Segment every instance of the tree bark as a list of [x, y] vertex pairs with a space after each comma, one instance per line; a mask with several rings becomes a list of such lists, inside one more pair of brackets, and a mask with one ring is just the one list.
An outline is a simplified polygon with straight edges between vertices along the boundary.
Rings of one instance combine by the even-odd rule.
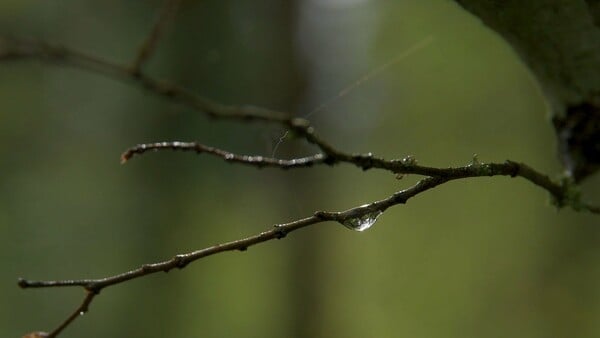
[[486, 25], [504, 38], [513, 48], [532, 72], [544, 92], [548, 102], [559, 145], [559, 154], [568, 173], [578, 182], [595, 172], [600, 166], [600, 0], [535, 0], [529, 1], [507, 0], [455, 0], [464, 8], [479, 18]]

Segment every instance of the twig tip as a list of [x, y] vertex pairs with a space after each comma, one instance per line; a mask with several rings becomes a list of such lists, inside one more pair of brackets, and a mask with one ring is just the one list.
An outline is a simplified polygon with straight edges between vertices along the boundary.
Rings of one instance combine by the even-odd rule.
[[27, 288], [29, 285], [28, 281], [26, 279], [22, 278], [18, 278], [17, 283], [20, 288]]
[[128, 151], [122, 153], [120, 157], [120, 164], [125, 164], [132, 156], [132, 152]]

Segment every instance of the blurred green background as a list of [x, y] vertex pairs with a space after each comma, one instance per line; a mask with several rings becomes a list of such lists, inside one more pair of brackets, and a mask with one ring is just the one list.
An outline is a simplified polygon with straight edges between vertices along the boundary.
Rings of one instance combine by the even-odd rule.
[[[239, 253], [225, 253], [196, 262], [182, 271], [150, 276], [103, 290], [86, 315], [66, 330], [65, 337], [600, 337], [600, 229], [598, 217], [552, 208], [546, 193], [523, 180], [497, 177], [458, 181], [441, 186], [387, 211], [370, 230], [359, 234], [332, 222], [316, 225]], [[341, 210], [382, 198], [417, 181], [415, 176], [396, 181], [391, 175], [344, 165], [287, 172], [226, 164], [214, 158], [169, 152], [144, 155], [121, 167], [118, 155], [136, 143], [170, 140], [197, 141], [240, 153], [270, 155], [283, 130], [268, 125], [215, 121], [127, 84], [73, 68], [23, 61], [0, 64], [0, 337], [18, 337], [30, 331], [53, 329], [84, 297], [80, 289], [19, 290], [16, 277], [36, 279], [96, 278], [111, 275], [184, 252], [247, 236], [319, 210]], [[519, 160], [556, 177], [561, 171], [555, 152], [555, 142], [543, 100], [525, 68], [503, 41], [451, 1], [349, 0], [247, 1], [187, 0], [166, 32], [146, 69], [153, 76], [171, 80], [222, 103], [259, 105], [304, 116], [354, 82], [431, 36], [433, 41], [310, 116], [318, 131], [338, 147], [349, 152], [370, 152], [388, 158], [416, 157], [420, 163], [435, 166], [465, 165], [477, 153], [481, 161]], [[46, 39], [121, 63], [130, 62], [156, 18], [162, 1], [4, 0], [0, 2], [0, 34]], [[285, 140], [275, 155], [290, 158], [316, 151], [299, 141]], [[597, 201], [600, 179], [597, 175], [582, 187], [586, 195]]]

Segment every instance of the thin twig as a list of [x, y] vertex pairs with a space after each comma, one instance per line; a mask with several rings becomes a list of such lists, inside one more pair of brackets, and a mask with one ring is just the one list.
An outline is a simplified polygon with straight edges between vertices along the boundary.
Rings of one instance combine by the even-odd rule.
[[138, 86], [175, 103], [179, 103], [191, 109], [204, 113], [211, 118], [234, 119], [249, 121], [254, 120], [279, 123], [287, 126], [291, 123], [290, 118], [291, 114], [248, 105], [240, 106], [224, 105], [198, 95], [189, 90], [177, 85], [150, 77], [144, 74], [135, 74], [129, 66], [119, 64], [66, 47], [38, 40], [17, 39], [0, 37], [0, 61], [12, 61], [32, 59], [63, 66], [74, 67]]
[[253, 245], [284, 237], [291, 232], [307, 226], [328, 221], [336, 221], [346, 226], [367, 216], [372, 219], [392, 206], [404, 203], [413, 196], [450, 181], [472, 177], [495, 176], [522, 177], [551, 193], [559, 207], [569, 206], [575, 209], [600, 213], [600, 208], [581, 203], [577, 192], [568, 181], [558, 182], [524, 164], [510, 161], [502, 163], [480, 163], [475, 159], [468, 166], [452, 168], [438, 168], [419, 166], [413, 158], [397, 160], [385, 160], [369, 154], [349, 154], [335, 148], [318, 135], [307, 119], [289, 118], [290, 114], [252, 106], [230, 106], [214, 102], [179, 86], [155, 79], [140, 72], [140, 67], [151, 53], [162, 28], [154, 28], [158, 31], [149, 37], [147, 56], [139, 56], [133, 67], [117, 64], [70, 49], [40, 41], [5, 39], [0, 38], [0, 60], [38, 59], [42, 61], [80, 68], [137, 85], [174, 102], [182, 104], [194, 110], [206, 113], [209, 117], [245, 120], [255, 120], [279, 123], [318, 147], [323, 152], [309, 157], [286, 160], [257, 156], [238, 155], [227, 151], [193, 142], [165, 142], [141, 145], [131, 148], [122, 155], [122, 160], [126, 161], [136, 154], [142, 154], [149, 150], [188, 150], [220, 157], [228, 161], [260, 167], [295, 168], [326, 164], [350, 163], [364, 170], [373, 168], [386, 170], [395, 174], [415, 174], [427, 176], [412, 187], [398, 192], [385, 199], [339, 212], [320, 211], [309, 217], [278, 225], [271, 229], [249, 237], [178, 255], [169, 260], [143, 265], [136, 269], [110, 277], [95, 279], [40, 281], [19, 279], [18, 285], [23, 288], [82, 287], [86, 290], [86, 295], [79, 307], [51, 333], [32, 333], [37, 336], [55, 337], [73, 322], [81, 313], [85, 313], [96, 295], [104, 288], [161, 271], [167, 272], [175, 268], [183, 268], [193, 261], [222, 252], [237, 250], [243, 251]]
[[260, 168], [265, 167], [275, 167], [285, 169], [304, 167], [310, 167], [324, 162], [326, 158], [323, 154], [318, 154], [308, 157], [298, 158], [289, 160], [272, 158], [261, 156], [238, 155], [218, 148], [208, 146], [194, 142], [164, 142], [140, 144], [126, 150], [121, 156], [121, 163], [125, 163], [135, 155], [140, 155], [149, 151], [170, 150], [192, 151], [199, 154], [207, 154], [219, 157], [230, 163], [237, 163], [255, 166]]
[[94, 298], [98, 293], [93, 291], [88, 290], [85, 297], [79, 307], [75, 309], [69, 317], [60, 325], [47, 336], [50, 338], [52, 338], [57, 336], [76, 319], [88, 312], [90, 305]]
[[227, 251], [246, 251], [250, 246], [276, 239], [284, 238], [288, 234], [296, 230], [312, 225], [329, 221], [334, 221], [348, 226], [348, 221], [356, 220], [375, 213], [379, 215], [391, 207], [400, 204], [404, 204], [411, 198], [430, 189], [450, 181], [472, 177], [503, 175], [508, 175], [512, 177], [520, 176], [551, 192], [557, 187], [547, 177], [524, 165], [508, 161], [502, 164], [484, 164], [478, 163], [459, 168], [435, 169], [445, 173], [444, 175], [424, 178], [408, 189], [399, 191], [385, 199], [339, 212], [333, 212], [317, 211], [311, 216], [283, 224], [276, 225], [271, 229], [249, 237], [224, 243], [187, 253], [179, 254], [168, 260], [150, 264], [145, 264], [136, 269], [120, 274], [108, 277], [96, 279], [38, 281], [23, 279], [19, 279], [18, 284], [21, 288], [78, 287], [82, 287], [88, 292], [81, 305], [58, 328], [54, 330], [50, 337], [54, 337], [77, 318], [80, 313], [86, 311], [94, 298], [102, 289], [131, 280], [159, 272], [168, 272], [173, 269], [181, 269], [199, 259]]
[[507, 161], [503, 163], [482, 163], [475, 159], [471, 164], [462, 167], [448, 168], [437, 168], [418, 165], [415, 159], [411, 157], [400, 159], [387, 160], [373, 156], [371, 153], [365, 154], [347, 154], [338, 150], [334, 150], [328, 154], [316, 154], [312, 156], [285, 160], [261, 156], [238, 155], [224, 150], [208, 146], [195, 142], [183, 142], [175, 141], [140, 144], [126, 150], [121, 156], [121, 162], [125, 163], [135, 155], [141, 155], [149, 151], [172, 150], [191, 151], [199, 154], [204, 153], [219, 157], [229, 162], [239, 163], [260, 168], [267, 167], [273, 167], [283, 169], [304, 168], [319, 165], [333, 165], [337, 163], [349, 163], [364, 170], [375, 169], [381, 169], [396, 174], [415, 174], [432, 177], [438, 177], [454, 179], [472, 177], [495, 176], [502, 176], [521, 177], [546, 190], [552, 195], [557, 205], [562, 206], [569, 206], [583, 209], [593, 213], [600, 213], [597, 207], [584, 205], [575, 201], [569, 201], [568, 190], [565, 182], [559, 183], [552, 180], [547, 176], [524, 164], [512, 161]]
[[346, 156], [315, 133], [314, 129], [308, 120], [301, 118], [291, 118], [292, 114], [248, 105], [238, 106], [221, 104], [198, 95], [183, 87], [150, 77], [142, 73], [133, 73], [130, 67], [118, 64], [65, 47], [38, 40], [10, 39], [0, 37], [0, 61], [34, 59], [59, 65], [75, 67], [122, 81], [135, 84], [164, 98], [183, 105], [191, 109], [204, 113], [211, 118], [234, 119], [245, 121], [259, 121], [277, 123], [293, 131], [294, 133], [320, 148], [325, 154], [334, 158], [342, 159]]
[[141, 73], [141, 69], [144, 63], [149, 59], [156, 48], [157, 43], [169, 22], [173, 19], [182, 0], [165, 0], [159, 16], [153, 26], [149, 34], [140, 47], [131, 67], [131, 72], [137, 74]]
[[23, 279], [19, 279], [18, 284], [21, 288], [75, 287], [83, 287], [86, 291], [86, 295], [82, 302], [73, 313], [46, 337], [55, 337], [83, 313], [87, 311], [95, 296], [104, 288], [158, 272], [168, 272], [173, 269], [182, 269], [192, 262], [202, 258], [226, 251], [246, 251], [248, 247], [274, 239], [281, 239], [293, 231], [315, 224], [330, 221], [334, 221], [344, 224], [348, 219], [361, 217], [375, 211], [382, 212], [393, 205], [402, 204], [415, 195], [448, 181], [450, 179], [429, 177], [422, 180], [412, 187], [398, 192], [383, 200], [360, 206], [340, 212], [315, 212], [312, 216], [286, 223], [276, 225], [271, 229], [249, 237], [220, 244], [184, 254], [179, 254], [168, 260], [150, 264], [145, 264], [138, 268], [127, 272], [109, 277], [97, 279], [38, 281]]
[[81, 303], [61, 324], [50, 333], [40, 331], [31, 333], [24, 336], [23, 338], [52, 338], [56, 337], [66, 328], [79, 317], [83, 315], [88, 312], [90, 305], [94, 298], [98, 293], [90, 291], [86, 291], [86, 295]]

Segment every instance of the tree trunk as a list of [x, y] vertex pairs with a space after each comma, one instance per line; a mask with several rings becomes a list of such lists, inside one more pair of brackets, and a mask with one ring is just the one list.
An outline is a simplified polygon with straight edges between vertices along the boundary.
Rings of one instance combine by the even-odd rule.
[[559, 144], [559, 154], [568, 173], [577, 183], [594, 172], [600, 167], [600, 29], [600, 0], [536, 0], [528, 1], [506, 0], [502, 1], [490, 0], [455, 0], [464, 8], [481, 19], [483, 23], [502, 36], [514, 49], [535, 76], [546, 96]]

